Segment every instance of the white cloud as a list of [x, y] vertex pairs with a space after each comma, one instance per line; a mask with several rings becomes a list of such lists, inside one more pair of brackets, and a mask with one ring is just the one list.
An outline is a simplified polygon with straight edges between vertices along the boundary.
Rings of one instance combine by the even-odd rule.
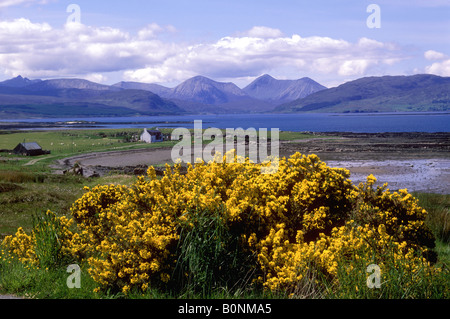
[[149, 63], [162, 63], [173, 49], [172, 44], [162, 42], [157, 39], [142, 39], [138, 36], [133, 36], [119, 29], [107, 27], [92, 27], [77, 23], [70, 23], [59, 29], [55, 29], [46, 23], [42, 24], [32, 22], [24, 18], [11, 21], [0, 21], [0, 68], [5, 74], [15, 76], [20, 74], [31, 77], [78, 76], [91, 78], [93, 74], [139, 68]]
[[44, 33], [52, 30], [51, 26], [46, 23], [33, 23], [27, 19], [22, 18], [11, 21], [0, 21], [0, 39], [5, 42], [14, 40], [23, 41], [25, 36], [36, 35], [38, 34], [41, 35]]
[[265, 73], [277, 74], [277, 70], [285, 70], [297, 74], [320, 74], [332, 76], [362, 76], [368, 73], [372, 68], [384, 65], [392, 65], [404, 59], [406, 55], [399, 47], [367, 38], [363, 38], [354, 43], [340, 39], [319, 36], [303, 37], [299, 35], [285, 36], [280, 30], [259, 26], [255, 27], [244, 33], [221, 38], [214, 42], [188, 44], [171, 42], [159, 35], [176, 31], [173, 26], [163, 26], [153, 23], [132, 34], [116, 28], [87, 26], [79, 23], [70, 23], [59, 29], [52, 28], [48, 23], [34, 23], [26, 19], [18, 19], [0, 22], [0, 71], [11, 76], [21, 75], [31, 77], [60, 77], [75, 76], [106, 81], [108, 72], [123, 72], [124, 80], [166, 83], [180, 81], [199, 74], [217, 79], [250, 78]]
[[152, 38], [156, 37], [156, 36], [159, 32], [163, 31], [163, 28], [157, 24], [156, 23], [152, 23], [147, 26], [139, 31], [138, 34], [138, 38], [143, 40], [145, 39]]
[[108, 78], [102, 74], [98, 73], [92, 73], [84, 76], [84, 79], [94, 82], [98, 83], [102, 83], [108, 80]]
[[391, 65], [403, 59], [400, 50], [396, 46], [364, 38], [356, 43], [325, 37], [309, 37], [303, 38], [297, 34], [290, 37], [250, 37], [246, 36], [224, 37], [213, 43], [200, 44], [187, 47], [181, 47], [179, 51], [161, 64], [148, 66], [137, 70], [130, 70], [125, 73], [125, 79], [139, 81], [147, 81], [152, 80], [158, 82], [184, 80], [189, 75], [201, 74], [215, 78], [226, 78], [256, 76], [265, 73], [270, 73], [279, 68], [290, 69], [298, 74], [336, 74], [340, 76], [363, 76], [372, 66], [385, 65]]
[[343, 62], [340, 66], [338, 72], [339, 75], [345, 76], [362, 75], [370, 64], [370, 61], [364, 59], [360, 59], [358, 60], [351, 60]]
[[164, 27], [160, 26], [159, 25], [155, 23], [151, 23], [144, 28], [138, 31], [138, 38], [142, 40], [151, 39], [155, 38], [156, 37], [160, 34], [164, 32], [174, 33], [177, 31], [175, 27], [171, 25], [168, 25]]
[[443, 76], [450, 76], [450, 57], [447, 55], [443, 53], [432, 50], [429, 50], [424, 53], [424, 57], [428, 60], [433, 61], [437, 61], [425, 67], [425, 73], [433, 74]]
[[8, 7], [25, 4], [28, 5], [33, 3], [44, 4], [48, 3], [50, 1], [46, 0], [0, 0], [0, 8]]
[[428, 60], [441, 60], [447, 57], [446, 56], [446, 55], [440, 52], [438, 52], [433, 50], [429, 50], [424, 53], [424, 57]]
[[260, 38], [273, 38], [282, 37], [283, 35], [282, 31], [278, 29], [268, 27], [264, 26], [254, 26], [253, 28], [245, 32], [236, 34], [239, 36], [244, 36]]
[[436, 62], [429, 66], [425, 67], [425, 72], [428, 73], [443, 76], [450, 76], [450, 59], [447, 59], [441, 62]]

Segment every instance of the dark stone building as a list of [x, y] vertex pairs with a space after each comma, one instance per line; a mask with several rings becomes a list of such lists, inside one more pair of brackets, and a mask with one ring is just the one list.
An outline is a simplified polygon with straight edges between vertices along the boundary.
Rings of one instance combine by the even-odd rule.
[[35, 156], [39, 155], [48, 154], [50, 153], [50, 151], [46, 151], [42, 149], [42, 148], [38, 143], [34, 142], [29, 142], [27, 143], [21, 143], [16, 146], [13, 151], [16, 154], [24, 155], [29, 156]]

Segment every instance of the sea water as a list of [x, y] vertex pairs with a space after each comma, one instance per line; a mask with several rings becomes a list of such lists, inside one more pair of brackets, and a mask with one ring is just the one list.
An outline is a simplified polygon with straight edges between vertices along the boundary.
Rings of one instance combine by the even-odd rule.
[[[173, 128], [179, 127], [194, 128], [194, 120], [202, 120], [203, 128], [214, 127], [223, 129], [228, 128], [241, 128], [245, 129], [252, 128], [258, 129], [263, 128], [277, 128], [282, 131], [340, 132], [372, 133], [385, 132], [450, 132], [450, 112], [406, 112], [404, 113], [313, 113], [291, 114], [237, 114], [203, 115], [155, 116], [123, 117], [60, 118], [36, 119], [25, 119], [9, 120], [4, 122], [46, 123], [65, 122], [72, 122], [65, 125], [61, 128], [142, 128], [146, 127]], [[37, 125], [35, 128], [46, 129], [41, 127]]]

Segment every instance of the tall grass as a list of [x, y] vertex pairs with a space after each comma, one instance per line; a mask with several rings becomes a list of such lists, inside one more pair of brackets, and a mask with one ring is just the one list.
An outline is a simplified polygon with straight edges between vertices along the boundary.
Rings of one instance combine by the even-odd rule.
[[60, 232], [60, 225], [54, 214], [40, 212], [33, 215], [33, 232], [35, 236], [35, 251], [41, 267], [46, 268], [55, 268], [63, 263], [61, 251], [62, 244], [58, 236]]
[[195, 296], [206, 297], [212, 294], [217, 294], [219, 290], [226, 290], [228, 294], [240, 293], [248, 287], [250, 275], [255, 264], [255, 258], [250, 253], [241, 250], [238, 240], [238, 236], [234, 236], [227, 225], [223, 212], [217, 211], [211, 212], [207, 210], [196, 210], [189, 213], [196, 215], [193, 223], [181, 225], [180, 238], [177, 250], [179, 251], [177, 265], [174, 272], [174, 279], [175, 289], [185, 296]]
[[[445, 299], [450, 298], [449, 283], [449, 270], [445, 268], [438, 271], [428, 266], [425, 262], [417, 268], [411, 269], [410, 261], [406, 258], [400, 259], [394, 257], [394, 254], [383, 256], [383, 260], [373, 260], [374, 252], [365, 252], [361, 251], [350, 260], [344, 263], [339, 263], [337, 278], [331, 284], [326, 280], [321, 281], [322, 285], [326, 287], [322, 293], [323, 298], [356, 299]], [[367, 267], [372, 264], [377, 265], [383, 265], [380, 272], [379, 287], [369, 286], [367, 281], [371, 279], [370, 276], [374, 276], [374, 272]]]
[[43, 175], [30, 172], [22, 171], [12, 171], [0, 170], [0, 181], [12, 183], [17, 183], [38, 182], [42, 182], [44, 178]]
[[61, 265], [53, 269], [39, 268], [31, 268], [26, 266], [16, 259], [8, 260], [0, 259], [0, 293], [5, 292], [15, 294], [24, 298], [49, 299], [79, 299], [110, 298], [111, 296], [107, 294], [100, 296], [93, 292], [94, 289], [97, 285], [88, 273], [87, 269], [83, 267], [81, 270], [81, 288], [70, 289], [67, 285], [67, 278], [70, 274], [67, 271], [67, 265]]
[[450, 244], [450, 195], [445, 195], [422, 193], [414, 193], [414, 196], [419, 199], [419, 204], [423, 207], [428, 211], [427, 222], [428, 225], [433, 232], [437, 240], [445, 244]]

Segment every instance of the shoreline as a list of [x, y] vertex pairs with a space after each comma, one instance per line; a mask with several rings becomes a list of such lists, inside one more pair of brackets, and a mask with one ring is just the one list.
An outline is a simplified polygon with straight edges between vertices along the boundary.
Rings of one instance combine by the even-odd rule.
[[398, 132], [449, 132], [447, 122], [450, 111], [406, 112], [357, 112], [353, 113], [325, 112], [277, 113], [270, 112], [213, 114], [214, 113], [195, 113], [168, 115], [126, 116], [74, 116], [36, 117], [11, 118], [0, 120], [0, 130], [26, 130], [30, 131], [55, 130], [106, 129], [113, 128], [122, 129], [137, 128], [142, 129], [143, 127], [156, 126], [162, 128], [173, 128], [180, 127], [193, 128], [194, 120], [201, 120], [206, 127], [217, 127], [221, 129], [241, 127], [270, 128], [278, 127], [282, 131], [298, 131], [331, 132], [335, 131], [362, 132], [387, 132], [391, 131]]
[[392, 190], [405, 189], [414, 192], [449, 194], [450, 180], [450, 159], [416, 159], [376, 161], [362, 161], [358, 160], [352, 161], [330, 161], [326, 162], [329, 167], [342, 167], [347, 168], [351, 174], [350, 178], [356, 186], [361, 182], [365, 182], [368, 175], [372, 174], [378, 179], [374, 186], [381, 186], [385, 183], [388, 183], [388, 188]]

